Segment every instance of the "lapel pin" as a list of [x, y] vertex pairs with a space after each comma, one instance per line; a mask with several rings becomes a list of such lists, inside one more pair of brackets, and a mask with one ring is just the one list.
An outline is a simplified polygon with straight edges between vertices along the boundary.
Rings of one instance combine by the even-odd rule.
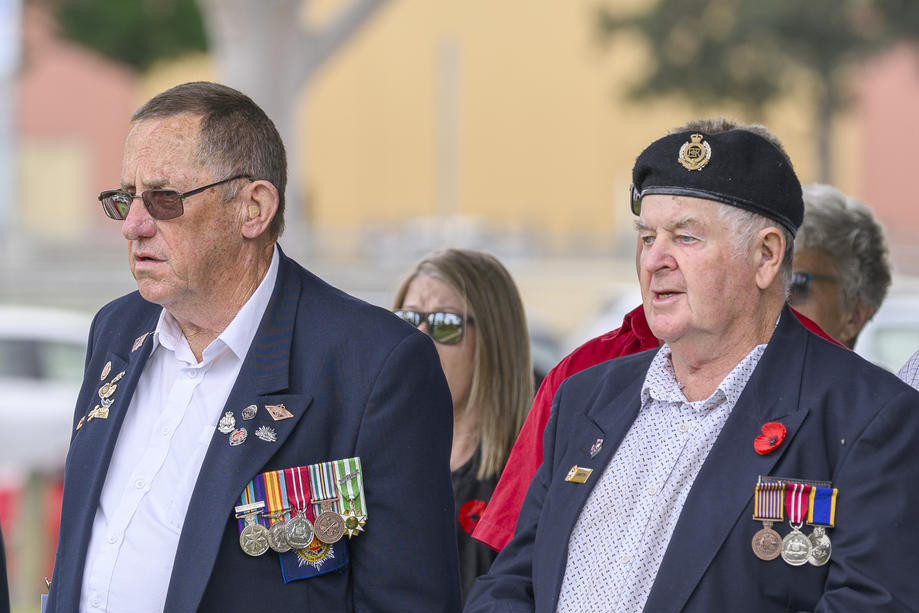
[[246, 441], [248, 434], [247, 430], [244, 428], [240, 428], [233, 431], [229, 438], [229, 444], [232, 446], [237, 446], [241, 445]]
[[592, 459], [601, 451], [603, 443], [603, 438], [598, 438], [594, 444], [590, 447], [589, 454]]
[[762, 434], [758, 435], [754, 441], [754, 448], [757, 453], [761, 455], [769, 454], [780, 446], [786, 435], [786, 429], [784, 425], [778, 422], [768, 422], [763, 425], [761, 429]]
[[131, 351], [134, 352], [138, 350], [143, 344], [146, 338], [150, 333], [148, 332], [140, 336], [135, 340]]
[[274, 421], [279, 421], [293, 417], [293, 414], [287, 410], [284, 404], [270, 405], [265, 404], [266, 411], [270, 414]]
[[243, 420], [249, 420], [253, 419], [256, 415], [257, 411], [257, 407], [254, 403], [244, 408], [241, 412], [241, 416]]
[[567, 482], [571, 482], [581, 484], [585, 483], [594, 470], [592, 469], [573, 465], [564, 480]]
[[100, 380], [104, 380], [108, 375], [111, 371], [112, 365], [111, 361], [107, 361], [103, 368], [100, 376]]
[[218, 422], [217, 429], [222, 434], [230, 434], [235, 429], [236, 421], [233, 413], [228, 411], [224, 415]]
[[277, 435], [276, 431], [272, 428], [268, 426], [263, 425], [258, 428], [255, 432], [255, 436], [263, 441], [268, 442], [277, 442]]

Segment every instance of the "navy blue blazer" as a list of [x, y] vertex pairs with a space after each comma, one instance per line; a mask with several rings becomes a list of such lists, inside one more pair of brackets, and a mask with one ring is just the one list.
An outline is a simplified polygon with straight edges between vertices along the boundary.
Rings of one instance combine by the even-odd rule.
[[[644, 610], [649, 613], [736, 611], [759, 613], [817, 611], [877, 612], [916, 611], [919, 606], [919, 533], [912, 515], [919, 506], [919, 394], [891, 374], [808, 332], [786, 308], [764, 354], [703, 465], [686, 500]], [[566, 564], [569, 538], [582, 507], [639, 411], [641, 386], [656, 349], [603, 363], [568, 379], [558, 390], [544, 439], [545, 459], [531, 484], [511, 542], [497, 558], [489, 574], [477, 581], [467, 602], [466, 613], [555, 612]], [[758, 475], [831, 481], [838, 490], [836, 527], [827, 531], [834, 547], [828, 565], [792, 567], [779, 558], [768, 563], [753, 556], [752, 537], [762, 524], [753, 520], [753, 494]], [[788, 429], [784, 442], [767, 456], [755, 453], [753, 443], [764, 423], [778, 421]], [[584, 485], [563, 480], [574, 464], [595, 470]], [[590, 448], [599, 437], [605, 439], [601, 451], [591, 459]], [[789, 531], [787, 523], [776, 527], [783, 536]]]
[[[432, 340], [384, 310], [367, 304], [324, 283], [281, 253], [277, 285], [224, 410], [237, 410], [252, 404], [284, 404], [294, 417], [276, 422], [262, 409], [251, 424], [251, 432], [263, 423], [277, 429], [277, 443], [267, 443], [250, 436], [242, 446], [230, 447], [227, 437], [215, 431], [193, 492], [178, 545], [165, 605], [169, 613], [204, 611], [371, 612], [454, 612], [461, 609], [449, 461], [452, 433], [452, 400]], [[78, 400], [73, 425], [75, 429], [67, 458], [60, 532], [48, 610], [57, 613], [77, 611], [85, 557], [102, 486], [121, 424], [152, 345], [150, 337], [134, 352], [135, 338], [154, 330], [161, 309], [134, 292], [111, 303], [98, 312], [91, 329], [84, 382]], [[234, 508], [244, 487], [257, 473], [355, 456], [361, 457], [368, 516], [365, 531], [347, 542], [350, 561], [342, 570], [284, 584], [277, 553], [253, 558], [241, 551]], [[100, 373], [110, 360], [113, 372], [126, 371], [107, 419], [94, 419], [76, 430], [77, 422], [95, 405]]]

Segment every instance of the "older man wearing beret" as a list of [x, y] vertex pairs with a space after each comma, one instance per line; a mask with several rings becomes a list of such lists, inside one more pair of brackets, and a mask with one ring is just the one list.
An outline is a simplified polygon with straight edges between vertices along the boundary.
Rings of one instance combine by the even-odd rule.
[[538, 612], [883, 611], [911, 611], [919, 600], [919, 582], [915, 581], [919, 535], [909, 518], [919, 502], [919, 393], [849, 351], [807, 332], [786, 306], [793, 240], [804, 215], [800, 184], [779, 141], [759, 125], [722, 131], [704, 122], [656, 141], [640, 154], [633, 170], [632, 205], [640, 242], [639, 277], [649, 328], [664, 344], [659, 348], [604, 363], [568, 378], [557, 392], [544, 440], [544, 460], [528, 491], [514, 537], [469, 596], [466, 612]]

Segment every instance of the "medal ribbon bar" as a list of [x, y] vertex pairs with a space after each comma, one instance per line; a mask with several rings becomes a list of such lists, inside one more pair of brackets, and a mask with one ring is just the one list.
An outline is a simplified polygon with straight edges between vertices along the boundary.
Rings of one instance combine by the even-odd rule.
[[349, 510], [353, 507], [356, 514], [360, 516], [367, 515], [361, 468], [361, 462], [359, 457], [333, 461], [335, 480], [338, 485], [340, 502], [342, 510]]
[[283, 521], [282, 515], [284, 510], [288, 508], [288, 503], [286, 486], [286, 482], [283, 470], [262, 473], [255, 478], [260, 481], [265, 494], [265, 499], [267, 503], [266, 513], [269, 527], [279, 521]]
[[[257, 504], [257, 499], [255, 491], [255, 481], [253, 480], [247, 484], [240, 496], [240, 505], [243, 506]], [[238, 518], [238, 529], [240, 533], [247, 524], [243, 518]]]
[[837, 488], [819, 487], [813, 487], [810, 493], [807, 523], [811, 525], [817, 525], [831, 527], [835, 526], [835, 515], [837, 494], [838, 492]]
[[322, 512], [321, 506], [314, 501], [318, 500], [323, 500], [334, 499], [332, 506], [332, 511], [339, 512], [338, 503], [338, 490], [334, 473], [333, 462], [324, 462], [308, 466], [310, 481], [310, 485], [313, 496], [313, 511], [317, 515]]
[[785, 490], [785, 510], [789, 521], [795, 524], [802, 523], [808, 512], [810, 499], [809, 494], [812, 487], [810, 484], [802, 483], [787, 483]]
[[765, 521], [783, 521], [783, 515], [785, 488], [785, 483], [771, 480], [760, 477], [755, 487], [754, 520]]
[[302, 511], [308, 520], [313, 521], [313, 515], [310, 505], [310, 494], [308, 478], [304, 478], [305, 467], [296, 467], [284, 469], [288, 501], [292, 510], [291, 516], [294, 517]]

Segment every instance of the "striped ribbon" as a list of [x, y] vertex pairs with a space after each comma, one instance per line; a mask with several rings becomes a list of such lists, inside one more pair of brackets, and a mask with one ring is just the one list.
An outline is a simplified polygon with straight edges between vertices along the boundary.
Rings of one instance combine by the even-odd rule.
[[283, 470], [266, 472], [256, 477], [255, 481], [260, 482], [266, 495], [265, 499], [267, 507], [264, 514], [278, 514], [278, 517], [272, 517], [268, 518], [268, 527], [278, 521], [283, 521], [281, 514], [287, 509], [289, 504], [285, 475]]
[[755, 497], [754, 520], [765, 521], [783, 521], [783, 506], [785, 490], [785, 482], [771, 480], [760, 477], [755, 488]]
[[297, 515], [301, 512], [305, 514], [308, 520], [313, 521], [313, 515], [310, 506], [310, 493], [308, 476], [303, 474], [306, 472], [303, 466], [284, 469], [285, 480], [288, 500], [292, 509], [291, 516], [293, 517]]
[[[334, 471], [333, 466], [333, 462], [324, 462], [308, 466], [311, 490], [313, 495], [313, 500], [336, 499], [332, 504], [332, 510], [338, 513], [338, 496]], [[313, 512], [318, 515], [321, 511], [321, 506], [313, 502]]]
[[812, 486], [804, 483], [787, 483], [785, 490], [785, 509], [788, 520], [793, 523], [798, 523], [803, 522], [808, 513], [810, 497], [809, 496]]
[[338, 485], [341, 508], [346, 511], [353, 507], [356, 515], [367, 515], [360, 457], [353, 457], [333, 462], [335, 480]]
[[811, 525], [818, 525], [832, 527], [835, 525], [835, 519], [836, 503], [838, 491], [837, 488], [831, 488], [814, 486], [810, 493], [807, 523]]

